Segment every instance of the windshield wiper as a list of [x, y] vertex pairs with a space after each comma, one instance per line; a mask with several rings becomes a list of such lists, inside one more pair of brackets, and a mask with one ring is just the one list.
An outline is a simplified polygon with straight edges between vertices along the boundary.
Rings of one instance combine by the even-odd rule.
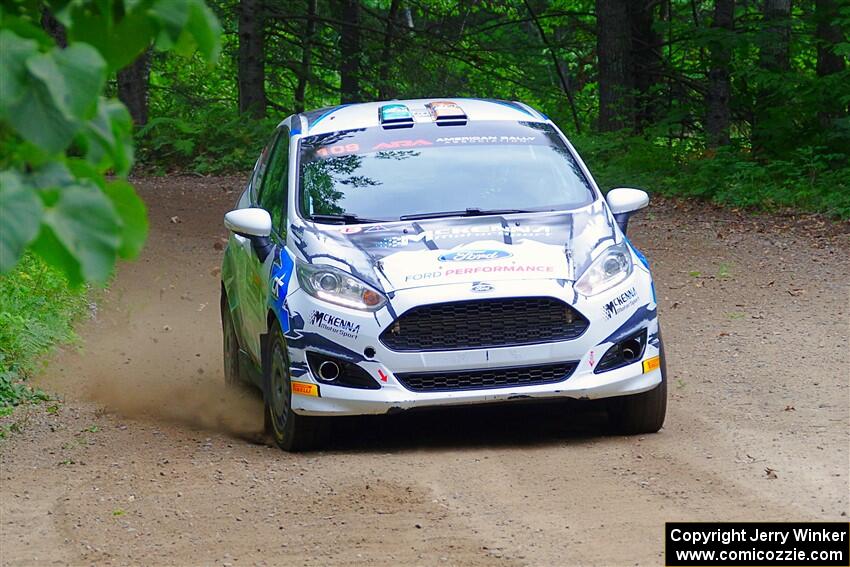
[[386, 220], [376, 219], [371, 219], [363, 218], [353, 214], [344, 213], [342, 214], [313, 214], [309, 216], [310, 220], [335, 224], [362, 224], [387, 222]]
[[413, 220], [434, 218], [457, 217], [470, 217], [492, 215], [512, 214], [519, 213], [527, 213], [533, 211], [522, 209], [492, 209], [468, 208], [464, 210], [422, 213], [404, 215], [400, 216], [398, 220]]

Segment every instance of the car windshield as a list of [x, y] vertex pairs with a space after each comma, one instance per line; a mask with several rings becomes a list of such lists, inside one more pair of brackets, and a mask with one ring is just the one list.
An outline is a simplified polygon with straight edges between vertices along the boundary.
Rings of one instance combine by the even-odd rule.
[[490, 121], [471, 123], [467, 126], [439, 126], [433, 123], [417, 124], [411, 128], [388, 130], [378, 127], [342, 131], [305, 137], [300, 144], [299, 200], [302, 216], [325, 222], [362, 222], [373, 220], [395, 220], [408, 216], [425, 218], [430, 214], [486, 214], [490, 211], [498, 212], [564, 210], [583, 206], [594, 200], [591, 187], [576, 161], [551, 125], [535, 122]]

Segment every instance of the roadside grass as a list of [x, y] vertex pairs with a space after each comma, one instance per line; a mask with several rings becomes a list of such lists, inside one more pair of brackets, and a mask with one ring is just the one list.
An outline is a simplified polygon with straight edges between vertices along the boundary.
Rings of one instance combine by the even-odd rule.
[[13, 271], [0, 277], [0, 417], [10, 414], [17, 405], [47, 401], [50, 397], [42, 391], [31, 387], [27, 381], [39, 367], [42, 356], [57, 344], [72, 342], [76, 339], [73, 329], [74, 322], [88, 310], [89, 287], [71, 288], [62, 274], [33, 255], [26, 254]]

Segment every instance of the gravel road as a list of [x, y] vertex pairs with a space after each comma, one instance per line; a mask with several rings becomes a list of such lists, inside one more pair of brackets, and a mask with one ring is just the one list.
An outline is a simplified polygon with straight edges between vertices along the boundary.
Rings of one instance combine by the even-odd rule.
[[65, 402], [22, 409], [2, 422], [21, 430], [0, 442], [0, 564], [197, 565], [662, 565], [664, 521], [682, 520], [847, 520], [850, 422], [850, 227], [809, 216], [748, 216], [699, 204], [659, 201], [632, 223], [629, 234], [650, 259], [657, 286], [670, 375], [669, 419], [659, 434], [627, 438], [606, 436], [601, 415], [580, 404], [483, 407], [385, 417], [343, 418], [328, 451], [290, 455], [268, 446], [261, 436], [261, 402], [252, 392], [230, 392], [223, 387], [218, 306], [223, 214], [235, 200], [242, 179], [172, 177], [136, 180], [151, 215], [151, 239], [140, 261], [124, 264], [90, 320], [80, 325], [81, 344], [55, 353], [37, 382]]

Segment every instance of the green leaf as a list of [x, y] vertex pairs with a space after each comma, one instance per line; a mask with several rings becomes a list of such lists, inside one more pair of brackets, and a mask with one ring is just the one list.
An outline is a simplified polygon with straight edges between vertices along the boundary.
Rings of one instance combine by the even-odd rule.
[[23, 138], [50, 154], [54, 154], [62, 151], [67, 147], [80, 125], [76, 120], [68, 119], [65, 115], [55, 104], [51, 95], [44, 84], [40, 81], [31, 81], [27, 91], [21, 99], [8, 110], [5, 119]]
[[188, 4], [188, 0], [157, 0], [151, 8], [150, 12], [157, 21], [160, 27], [160, 31], [157, 41], [157, 46], [161, 49], [167, 49], [172, 47], [178, 40], [186, 23], [189, 19]]
[[5, 114], [7, 109], [19, 100], [27, 90], [27, 77], [26, 62], [27, 58], [37, 53], [37, 45], [35, 41], [22, 38], [7, 29], [2, 29], [0, 33], [0, 78], [0, 115]]
[[56, 107], [62, 111], [67, 117], [85, 120], [91, 118], [96, 110], [97, 102], [106, 80], [106, 63], [99, 53], [91, 46], [77, 42], [65, 49], [55, 48], [47, 53], [28, 58], [27, 67], [31, 74], [42, 81], [52, 96]]
[[193, 0], [189, 6], [189, 16], [184, 34], [191, 34], [198, 51], [208, 62], [214, 62], [218, 57], [220, 49], [220, 40], [221, 28], [217, 18], [203, 0]]
[[118, 251], [121, 257], [131, 259], [137, 257], [143, 246], [147, 236], [148, 230], [147, 214], [145, 204], [136, 193], [134, 187], [126, 181], [120, 180], [111, 182], [106, 185], [105, 193], [111, 201], [122, 222], [123, 228], [121, 244]]
[[71, 24], [68, 29], [70, 43], [81, 42], [94, 46], [105, 59], [110, 71], [116, 71], [128, 65], [149, 46], [156, 33], [155, 21], [149, 13], [150, 1], [138, 1], [136, 2], [124, 2], [124, 8], [129, 8], [117, 21], [113, 19], [113, 11], [110, 6], [111, 2], [106, 2], [97, 9], [87, 3], [77, 3], [70, 11], [69, 17]]
[[57, 236], [50, 226], [42, 224], [37, 239], [31, 244], [31, 249], [39, 255], [46, 263], [62, 271], [67, 278], [70, 285], [77, 286], [85, 281], [81, 271], [80, 263]]
[[40, 200], [33, 189], [23, 184], [19, 175], [12, 171], [2, 171], [0, 175], [0, 236], [0, 273], [10, 270], [17, 262], [26, 247], [38, 234], [42, 213], [42, 206]]
[[173, 49], [182, 55], [187, 56], [197, 51], [208, 61], [212, 62], [217, 59], [220, 49], [220, 41], [221, 27], [216, 17], [203, 0], [158, 0], [150, 11], [157, 18], [160, 28], [156, 43], [158, 49], [164, 50]]
[[96, 116], [85, 125], [81, 142], [86, 151], [86, 159], [101, 170], [113, 168], [118, 175], [126, 175], [132, 166], [133, 160], [132, 119], [123, 104], [115, 100], [100, 99]]
[[45, 210], [42, 232], [33, 248], [49, 261], [62, 267], [73, 282], [78, 283], [83, 280], [105, 282], [111, 273], [121, 241], [122, 229], [118, 215], [109, 198], [96, 187], [85, 185], [74, 185], [43, 192], [43, 200], [47, 202], [56, 201]]

